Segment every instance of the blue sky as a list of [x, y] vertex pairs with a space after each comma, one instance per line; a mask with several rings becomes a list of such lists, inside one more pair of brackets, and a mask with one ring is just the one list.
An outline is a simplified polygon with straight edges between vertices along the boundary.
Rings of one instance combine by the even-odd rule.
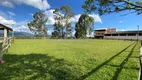
[[[49, 17], [49, 21], [47, 23], [48, 25], [52, 25], [54, 22], [53, 17], [53, 13], [52, 13], [55, 8], [58, 8], [62, 6], [63, 5], [69, 5], [76, 14], [76, 15], [73, 20], [74, 20], [75, 23], [78, 19], [81, 13], [85, 12], [84, 11], [81, 7], [82, 3], [83, 5], [85, 0], [1, 0], [0, 3], [0, 23], [7, 24], [12, 27], [13, 27], [15, 31], [20, 31], [29, 32], [28, 28], [27, 27], [26, 23], [32, 20], [33, 20], [32, 15], [36, 12], [41, 11], [46, 14], [47, 17]], [[120, 31], [127, 30], [137, 30], [137, 25], [141, 26], [140, 27], [141, 30], [142, 28], [142, 19], [141, 21], [142, 15], [132, 14], [125, 16], [121, 16], [123, 15], [129, 12], [130, 11], [126, 11], [124, 12], [118, 13], [114, 13], [106, 15], [100, 16], [96, 13], [93, 13], [89, 15], [93, 17], [96, 21], [95, 22], [94, 29], [103, 28], [116, 28]], [[48, 32], [51, 33], [51, 27], [50, 27]], [[15, 25], [12, 25], [13, 24]]]

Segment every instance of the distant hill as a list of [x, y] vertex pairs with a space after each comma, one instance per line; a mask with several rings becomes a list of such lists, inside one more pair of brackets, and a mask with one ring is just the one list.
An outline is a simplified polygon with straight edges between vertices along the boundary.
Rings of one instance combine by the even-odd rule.
[[[18, 32], [14, 31], [14, 36], [35, 36], [33, 34], [25, 32]], [[12, 33], [9, 34], [12, 35]]]
[[[33, 34], [26, 32], [20, 32], [14, 31], [14, 36], [16, 37], [19, 36], [19, 37], [23, 36], [27, 37], [31, 36], [35, 36]], [[0, 31], [0, 37], [3, 37], [4, 34], [3, 31]], [[11, 32], [9, 34], [11, 37], [13, 33]]]
[[[33, 34], [25, 32], [20, 32], [14, 31], [14, 36], [35, 36]], [[0, 37], [3, 37], [4, 33], [3, 31], [0, 31]], [[13, 33], [11, 32], [9, 34], [11, 37]]]

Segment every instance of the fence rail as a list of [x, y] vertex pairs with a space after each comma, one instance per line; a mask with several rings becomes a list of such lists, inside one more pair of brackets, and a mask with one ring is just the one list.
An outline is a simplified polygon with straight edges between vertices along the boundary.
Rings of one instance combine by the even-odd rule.
[[11, 45], [11, 43], [15, 40], [13, 39], [15, 38], [12, 37], [8, 38], [5, 40], [1, 42], [0, 43], [0, 63], [4, 63], [3, 58], [4, 53], [8, 51], [8, 49]]

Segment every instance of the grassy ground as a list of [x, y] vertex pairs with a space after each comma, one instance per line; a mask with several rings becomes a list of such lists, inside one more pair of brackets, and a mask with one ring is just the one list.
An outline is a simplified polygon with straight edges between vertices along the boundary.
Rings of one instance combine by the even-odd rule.
[[15, 40], [15, 43], [10, 47], [9, 52], [4, 55], [4, 59], [6, 63], [0, 65], [0, 80], [53, 80], [82, 80], [84, 79], [89, 80], [136, 80], [138, 79], [139, 71], [139, 47], [140, 47], [138, 43], [129, 41], [128, 41], [106, 40]]

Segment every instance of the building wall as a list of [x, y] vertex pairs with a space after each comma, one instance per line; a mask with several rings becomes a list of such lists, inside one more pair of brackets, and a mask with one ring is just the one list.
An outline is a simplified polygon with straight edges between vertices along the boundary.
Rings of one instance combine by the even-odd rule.
[[116, 32], [117, 29], [115, 28], [107, 28], [105, 33], [109, 33]]
[[[104, 36], [105, 39], [128, 39], [137, 40], [137, 36]], [[142, 36], [139, 36], [139, 40], [142, 40]]]
[[104, 38], [104, 34], [114, 32], [116, 32], [116, 28], [107, 28], [105, 29], [101, 31], [100, 32], [101, 28], [100, 30], [96, 30], [94, 33], [95, 38], [98, 38], [99, 36], [102, 37], [103, 36]]
[[95, 32], [94, 35], [97, 36], [104, 36], [105, 32], [101, 31], [103, 32]]

